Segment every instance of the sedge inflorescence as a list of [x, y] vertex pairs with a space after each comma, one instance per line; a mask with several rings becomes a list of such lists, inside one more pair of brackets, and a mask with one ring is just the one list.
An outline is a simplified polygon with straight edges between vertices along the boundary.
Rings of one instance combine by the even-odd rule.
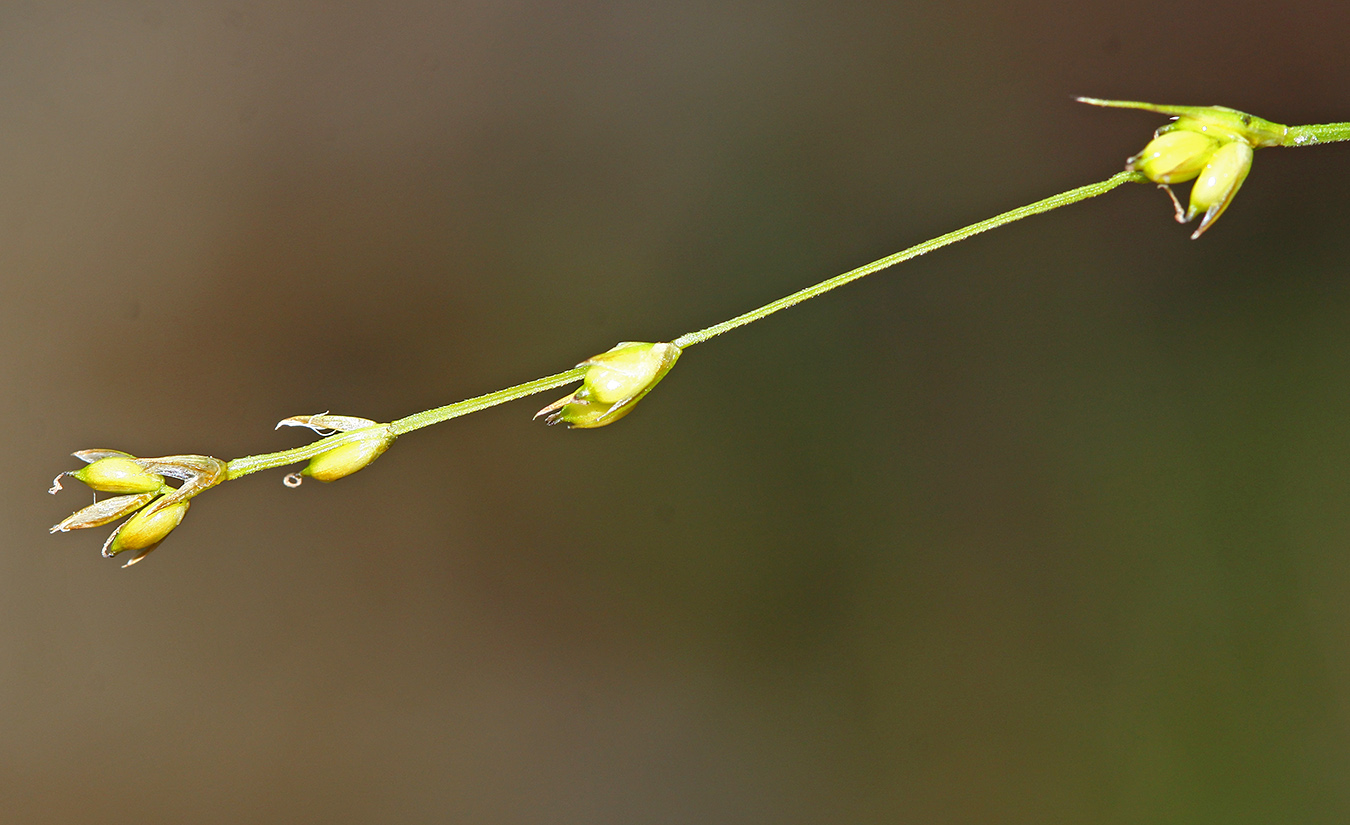
[[[540, 410], [534, 417], [580, 430], [604, 427], [623, 419], [661, 381], [688, 348], [889, 267], [1018, 220], [1102, 195], [1126, 183], [1153, 182], [1172, 198], [1178, 222], [1201, 219], [1191, 238], [1200, 238], [1228, 208], [1250, 171], [1255, 149], [1273, 146], [1303, 146], [1350, 139], [1350, 122], [1287, 127], [1227, 107], [1170, 106], [1139, 102], [1078, 98], [1092, 105], [1145, 110], [1173, 116], [1172, 122], [1158, 129], [1143, 150], [1126, 161], [1126, 169], [1104, 180], [1053, 195], [926, 241], [791, 293], [745, 313], [665, 343], [624, 342], [565, 371], [381, 424], [366, 418], [328, 414], [293, 416], [277, 425], [311, 428], [322, 438], [302, 447], [225, 461], [199, 454], [143, 459], [117, 450], [95, 449], [73, 453], [87, 466], [60, 474], [50, 492], [60, 491], [62, 477], [73, 477], [96, 492], [111, 495], [81, 509], [51, 528], [52, 533], [86, 529], [121, 521], [103, 544], [104, 556], [131, 555], [126, 567], [141, 560], [181, 523], [194, 497], [217, 484], [262, 470], [306, 461], [305, 469], [285, 477], [286, 486], [296, 487], [307, 477], [328, 483], [348, 476], [373, 463], [399, 437], [414, 430], [520, 398], [581, 381], [580, 388]], [[1184, 208], [1170, 187], [1194, 180]]]

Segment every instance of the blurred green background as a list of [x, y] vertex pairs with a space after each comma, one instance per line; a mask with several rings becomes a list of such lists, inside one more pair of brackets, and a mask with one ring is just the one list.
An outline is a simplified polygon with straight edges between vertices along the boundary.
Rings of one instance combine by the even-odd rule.
[[7, 823], [1346, 823], [1350, 809], [1350, 145], [1263, 151], [1236, 203], [1202, 241], [1190, 242], [1161, 193], [1136, 185], [933, 254], [693, 349], [633, 415], [609, 430], [564, 432], [528, 420], [555, 392], [406, 436], [372, 468], [338, 484], [285, 489], [276, 471], [211, 490], [154, 556], [130, 571], [97, 557], [105, 530], [49, 537], [46, 528], [89, 500], [82, 490], [48, 498], [47, 483], [86, 447], [233, 457], [301, 444], [304, 434], [270, 430], [281, 417], [324, 410], [385, 420], [560, 370], [621, 340], [666, 340], [936, 234], [1118, 171], [1163, 119], [1074, 104], [1073, 94], [1233, 106], [1286, 124], [1350, 120], [1350, 5], [1330, 2], [600, 2], [6, 3], [0, 10], [0, 405], [7, 454], [0, 484], [0, 794]]

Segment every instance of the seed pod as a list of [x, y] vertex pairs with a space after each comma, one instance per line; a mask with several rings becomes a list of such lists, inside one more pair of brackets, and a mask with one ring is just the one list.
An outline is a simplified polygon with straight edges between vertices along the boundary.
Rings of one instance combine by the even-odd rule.
[[1253, 157], [1253, 149], [1244, 142], [1231, 142], [1220, 147], [1205, 166], [1192, 188], [1189, 207], [1185, 216], [1187, 222], [1203, 212], [1204, 217], [1191, 239], [1196, 239], [1212, 225], [1226, 209], [1240, 188], [1250, 170]]
[[167, 535], [181, 523], [190, 503], [186, 499], [161, 506], [144, 509], [122, 524], [106, 541], [103, 550], [103, 555], [108, 558], [130, 550], [137, 554], [123, 566], [129, 566], [139, 561], [155, 548]]
[[584, 361], [580, 366], [588, 367], [580, 389], [539, 411], [534, 418], [545, 416], [549, 425], [563, 423], [576, 428], [597, 428], [613, 423], [629, 413], [640, 399], [661, 380], [679, 358], [682, 349], [670, 343], [623, 342], [610, 350]]
[[157, 493], [165, 488], [164, 476], [148, 472], [138, 463], [130, 457], [110, 456], [98, 459], [78, 470], [66, 473], [97, 491], [122, 494]]
[[395, 439], [385, 424], [351, 432], [360, 434], [353, 440], [342, 444], [313, 458], [301, 473], [323, 482], [330, 482], [351, 474], [365, 467], [381, 455]]
[[1153, 182], [1164, 184], [1178, 183], [1193, 179], [1199, 174], [1219, 146], [1218, 142], [1200, 133], [1192, 131], [1169, 131], [1155, 137], [1142, 152], [1127, 161], [1127, 170], [1141, 172]]

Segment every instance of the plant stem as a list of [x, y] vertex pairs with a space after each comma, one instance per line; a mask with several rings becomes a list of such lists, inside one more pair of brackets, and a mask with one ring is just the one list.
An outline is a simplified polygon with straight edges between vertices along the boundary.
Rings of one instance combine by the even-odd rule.
[[1316, 144], [1350, 140], [1350, 123], [1342, 122], [1288, 127], [1284, 139], [1281, 143], [1282, 146], [1304, 146]]
[[671, 343], [683, 348], [705, 341], [715, 336], [750, 323], [878, 271], [972, 236], [1018, 220], [1103, 194], [1127, 182], [1145, 182], [1146, 178], [1139, 172], [1120, 172], [1105, 181], [1080, 187], [1001, 214], [924, 242], [806, 288], [724, 322], [679, 337]]
[[567, 371], [434, 409], [418, 413], [396, 420], [389, 425], [392, 435], [399, 436], [414, 430], [520, 398], [566, 385], [583, 378], [588, 368], [579, 366]]

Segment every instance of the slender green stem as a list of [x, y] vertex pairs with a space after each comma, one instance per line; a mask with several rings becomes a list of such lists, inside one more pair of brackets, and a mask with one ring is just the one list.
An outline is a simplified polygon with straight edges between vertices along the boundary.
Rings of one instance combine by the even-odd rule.
[[950, 244], [1021, 219], [1103, 194], [1127, 182], [1143, 182], [1147, 179], [1140, 172], [1120, 172], [1105, 181], [1080, 187], [1004, 213], [916, 245], [804, 289], [731, 319], [698, 331], [685, 334], [671, 342], [683, 349], [738, 327], [745, 325], [878, 271]]
[[396, 420], [389, 425], [392, 435], [399, 436], [414, 430], [520, 398], [566, 385], [584, 377], [587, 367], [578, 366], [567, 371], [434, 409], [418, 413]]
[[1288, 127], [1281, 145], [1286, 146], [1302, 146], [1333, 142], [1350, 140], [1350, 122], [1342, 122]]
[[[399, 436], [417, 429], [530, 395], [563, 386], [581, 379], [586, 372], [586, 367], [577, 367], [570, 370], [402, 418], [386, 425], [391, 435]], [[368, 436], [369, 428], [334, 434], [306, 445], [288, 450], [233, 459], [227, 463], [227, 481], [262, 470], [298, 463]]]

